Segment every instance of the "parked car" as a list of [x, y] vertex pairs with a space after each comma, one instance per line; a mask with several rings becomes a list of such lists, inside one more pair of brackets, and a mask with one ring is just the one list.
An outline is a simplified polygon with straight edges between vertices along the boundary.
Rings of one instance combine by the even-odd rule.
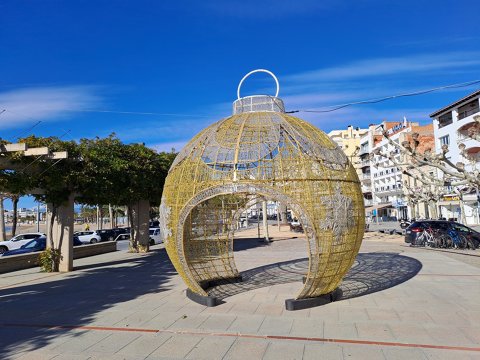
[[11, 250], [20, 249], [22, 245], [24, 245], [31, 241], [31, 240], [46, 235], [42, 233], [37, 232], [39, 233], [29, 233], [19, 234], [13, 237], [9, 240], [8, 241], [0, 242], [0, 254], [2, 254], [6, 252]]
[[[46, 249], [46, 237], [42, 235], [42, 236], [36, 238], [28, 242], [20, 247], [20, 248], [3, 253], [2, 256], [6, 256], [23, 254], [27, 253], [43, 251]], [[79, 246], [83, 244], [77, 236], [73, 236], [73, 246]]]
[[31, 240], [17, 249], [8, 251], [2, 254], [2, 256], [6, 256], [23, 254], [42, 251], [46, 249], [46, 237], [42, 236], [41, 236]]
[[93, 244], [101, 241], [101, 237], [94, 231], [78, 231], [80, 232], [75, 232], [74, 235], [77, 236], [82, 243], [86, 244], [90, 243]]
[[100, 236], [102, 242], [103, 241], [113, 241], [116, 237], [118, 234], [116, 230], [117, 229], [103, 229], [101, 230], [96, 230], [96, 234]]
[[149, 229], [150, 245], [160, 244], [163, 243], [163, 239], [161, 235], [161, 231], [160, 228], [151, 228]]
[[115, 239], [114, 241], [129, 240], [130, 240], [130, 234], [129, 232], [127, 233], [119, 234]]
[[428, 228], [437, 229], [446, 231], [450, 230], [454, 230], [458, 232], [458, 234], [463, 235], [471, 239], [477, 249], [480, 244], [480, 233], [467, 226], [452, 221], [438, 220], [417, 220], [408, 227], [405, 232], [405, 242], [415, 245], [419, 244], [420, 241], [418, 240], [422, 235], [423, 231]]
[[112, 229], [116, 232], [117, 235], [120, 234], [130, 233], [130, 227], [119, 227], [121, 228], [116, 228]]
[[82, 243], [79, 238], [77, 237], [79, 236], [74, 235], [73, 238], [73, 246], [79, 246], [83, 245], [83, 241]]

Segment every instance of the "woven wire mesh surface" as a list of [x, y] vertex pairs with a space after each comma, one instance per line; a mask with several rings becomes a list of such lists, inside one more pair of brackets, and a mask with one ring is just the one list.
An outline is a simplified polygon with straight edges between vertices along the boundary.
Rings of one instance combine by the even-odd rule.
[[259, 197], [288, 204], [302, 224], [307, 238], [309, 251], [309, 266], [305, 284], [296, 297], [301, 298], [315, 297], [333, 291], [351, 266], [360, 247], [364, 229], [364, 214], [363, 199], [357, 174], [345, 155], [327, 135], [312, 125], [298, 118], [280, 112], [253, 112], [234, 115], [215, 123], [198, 134], [177, 156], [166, 180], [161, 207], [161, 218], [167, 251], [176, 269], [191, 290], [201, 295], [207, 294], [200, 285], [201, 281], [230, 278], [238, 275], [233, 258], [233, 237], [238, 215], [251, 200]]

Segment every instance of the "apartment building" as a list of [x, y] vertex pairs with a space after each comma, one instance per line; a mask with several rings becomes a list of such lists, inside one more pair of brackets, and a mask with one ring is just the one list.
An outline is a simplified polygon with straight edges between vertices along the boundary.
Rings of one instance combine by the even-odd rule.
[[[479, 170], [480, 150], [480, 142], [469, 137], [469, 132], [476, 130], [480, 128], [480, 89], [436, 111], [429, 116], [433, 119], [436, 152], [440, 152], [443, 144], [449, 146], [448, 158], [453, 163], [462, 162], [466, 164], [467, 171], [472, 171]], [[479, 210], [480, 206], [475, 190], [470, 193], [466, 193], [460, 189], [449, 188], [450, 192], [439, 203], [441, 217], [450, 218], [456, 218], [468, 225], [476, 224], [480, 224], [480, 214]], [[465, 145], [466, 159], [461, 153], [458, 145], [461, 143]]]
[[329, 137], [338, 144], [338, 145], [344, 152], [357, 170], [357, 173], [360, 177], [361, 171], [359, 155], [360, 140], [368, 131], [368, 129], [363, 129], [349, 125], [346, 130], [333, 130], [328, 133]]
[[403, 185], [408, 178], [399, 167], [394, 166], [394, 162], [385, 158], [371, 155], [377, 151], [392, 156], [398, 161], [400, 157], [400, 151], [381, 135], [385, 129], [389, 135], [390, 139], [399, 144], [406, 140], [411, 140], [411, 133], [416, 132], [422, 135], [422, 146], [426, 148], [430, 146], [433, 150], [434, 145], [432, 125], [420, 126], [418, 122], [410, 122], [405, 119], [399, 122], [389, 122], [385, 121], [378, 125], [370, 125], [368, 133], [361, 139], [359, 155], [362, 172], [360, 176], [365, 205], [365, 210], [367, 218], [377, 221], [396, 220], [400, 218], [410, 218], [415, 211], [411, 209], [414, 204], [409, 204], [408, 197], [404, 194]]

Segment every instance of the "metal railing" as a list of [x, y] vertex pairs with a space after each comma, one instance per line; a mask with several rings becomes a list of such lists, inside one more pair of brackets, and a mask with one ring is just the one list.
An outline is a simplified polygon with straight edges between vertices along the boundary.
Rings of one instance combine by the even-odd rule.
[[478, 107], [472, 109], [463, 111], [458, 113], [458, 120], [464, 119], [465, 118], [473, 114], [480, 112], [480, 108]]

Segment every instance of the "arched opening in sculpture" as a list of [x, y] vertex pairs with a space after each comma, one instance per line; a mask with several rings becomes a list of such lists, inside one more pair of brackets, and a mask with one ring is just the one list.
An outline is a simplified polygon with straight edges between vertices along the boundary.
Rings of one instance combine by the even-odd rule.
[[184, 250], [182, 256], [192, 277], [202, 289], [206, 290], [213, 281], [220, 280], [237, 280], [240, 275], [235, 264], [233, 244], [239, 218], [244, 211], [261, 199], [265, 199], [283, 202], [293, 209], [304, 229], [307, 242], [309, 265], [304, 286], [296, 297], [300, 297], [311, 294], [311, 289], [316, 286], [314, 277], [309, 277], [308, 273], [317, 271], [318, 261], [323, 255], [318, 256], [321, 252], [311, 226], [312, 222], [300, 204], [291, 198], [273, 189], [251, 185], [244, 184], [240, 185], [222, 186], [208, 190], [208, 198], [203, 192], [192, 199], [185, 208], [185, 213], [180, 216], [185, 219], [182, 229], [178, 228], [178, 233], [182, 233], [179, 246]]

